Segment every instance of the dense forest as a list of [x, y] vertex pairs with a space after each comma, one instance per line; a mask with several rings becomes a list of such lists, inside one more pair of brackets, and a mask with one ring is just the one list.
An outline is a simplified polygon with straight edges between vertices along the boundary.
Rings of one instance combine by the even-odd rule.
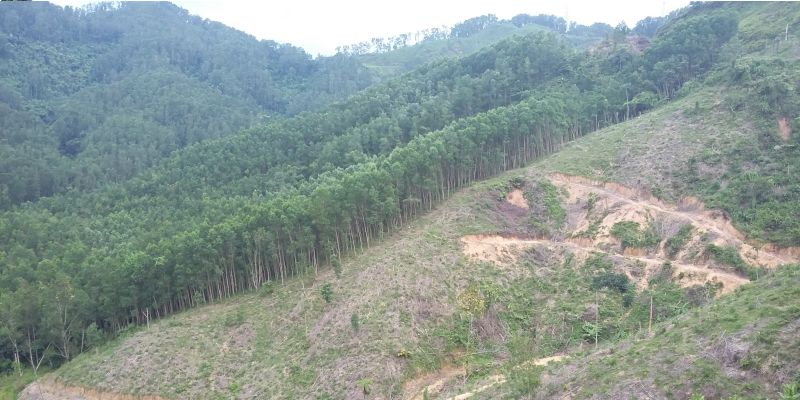
[[78, 9], [39, 2], [20, 4], [2, 4], [0, 22], [0, 113], [5, 125], [0, 137], [0, 170], [16, 172], [0, 175], [0, 209], [70, 190], [83, 191], [126, 180], [186, 145], [231, 134], [260, 120], [316, 109], [359, 91], [371, 83], [369, 74], [354, 59], [342, 56], [313, 59], [300, 48], [254, 38], [223, 25], [191, 15], [170, 3], [102, 3]]
[[[257, 40], [164, 3], [124, 3], [77, 10], [46, 5], [2, 6], [0, 49], [0, 107], [4, 124], [0, 146], [0, 200], [6, 210], [0, 215], [0, 338], [1, 369], [62, 363], [132, 324], [142, 324], [171, 313], [305, 273], [360, 251], [469, 183], [520, 166], [594, 130], [632, 118], [679, 95], [684, 84], [708, 73], [724, 55], [720, 49], [737, 31], [737, 16], [729, 9], [699, 3], [665, 20], [647, 20], [633, 29], [653, 41], [643, 52], [630, 46], [627, 26], [614, 28], [600, 51], [584, 51], [557, 34], [544, 32], [512, 37], [462, 58], [439, 60], [373, 86], [363, 66], [349, 55], [312, 59], [299, 48]], [[782, 107], [782, 114], [797, 115], [794, 97], [788, 101], [750, 71], [754, 92]], [[735, 63], [726, 72], [743, 68]]]

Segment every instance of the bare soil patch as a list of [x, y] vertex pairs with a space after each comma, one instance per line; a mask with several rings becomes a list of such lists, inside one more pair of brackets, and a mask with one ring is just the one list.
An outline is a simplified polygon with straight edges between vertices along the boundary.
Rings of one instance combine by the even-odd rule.
[[785, 141], [789, 141], [791, 134], [791, 128], [788, 121], [786, 117], [782, 117], [778, 119], [778, 128], [780, 137]]
[[[538, 238], [507, 234], [489, 234], [469, 235], [461, 238], [464, 254], [472, 260], [486, 262], [511, 271], [524, 251], [533, 248], [543, 248], [562, 254], [567, 251], [579, 258], [584, 258], [592, 253], [604, 253], [622, 265], [618, 269], [626, 274], [641, 289], [646, 288], [649, 278], [660, 271], [663, 264], [669, 262], [672, 266], [672, 279], [682, 287], [711, 283], [720, 284], [719, 294], [727, 293], [748, 282], [748, 278], [717, 265], [702, 256], [706, 245], [711, 244], [736, 248], [743, 260], [754, 266], [769, 268], [800, 261], [800, 248], [779, 249], [771, 245], [757, 247], [744, 241], [744, 235], [735, 228], [725, 214], [715, 210], [707, 210], [702, 202], [695, 198], [688, 197], [675, 204], [668, 204], [651, 196], [649, 192], [613, 183], [595, 181], [580, 177], [553, 173], [549, 179], [567, 193], [564, 208], [569, 212], [563, 234], [564, 239]], [[609, 233], [615, 224], [624, 221], [637, 222], [643, 228], [653, 225], [661, 238], [659, 245], [652, 248], [622, 248], [618, 239]], [[693, 225], [692, 236], [675, 258], [666, 255], [665, 242], [685, 224]], [[623, 266], [632, 264], [644, 266], [638, 270]]]
[[506, 199], [507, 202], [517, 207], [525, 209], [529, 208], [528, 204], [521, 189], [515, 189], [507, 194]]
[[166, 398], [154, 395], [134, 395], [117, 393], [69, 385], [62, 383], [51, 378], [38, 380], [26, 387], [20, 395], [19, 399], [34, 400], [166, 400]]

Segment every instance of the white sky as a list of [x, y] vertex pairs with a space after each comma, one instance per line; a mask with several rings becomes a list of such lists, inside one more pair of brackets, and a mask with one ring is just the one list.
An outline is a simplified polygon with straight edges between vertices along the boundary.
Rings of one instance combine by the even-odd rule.
[[[589, 0], [398, 0], [388, 2], [361, 0], [282, 0], [244, 1], [194, 0], [175, 0], [172, 2], [194, 14], [212, 20], [218, 21], [261, 39], [269, 39], [282, 43], [289, 43], [303, 48], [312, 55], [332, 55], [336, 47], [368, 40], [375, 37], [388, 37], [433, 27], [450, 26], [466, 19], [491, 13], [504, 20], [521, 13], [534, 14], [552, 14], [586, 25], [596, 22], [604, 22], [614, 26], [623, 21], [632, 27], [640, 20], [648, 16], [662, 16], [675, 9], [688, 5], [689, 0], [623, 0], [619, 1]], [[54, 4], [79, 6], [92, 1], [82, 0], [54, 0]]]

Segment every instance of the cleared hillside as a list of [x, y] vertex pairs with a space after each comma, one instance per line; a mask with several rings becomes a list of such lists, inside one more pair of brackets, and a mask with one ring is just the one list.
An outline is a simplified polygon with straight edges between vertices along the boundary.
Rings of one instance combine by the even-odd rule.
[[[773, 27], [798, 24], [796, 4], [781, 5], [777, 16], [770, 5], [696, 4], [667, 25], [644, 52], [633, 54], [628, 46], [607, 46], [595, 53], [576, 54], [550, 36], [537, 35], [505, 41], [463, 59], [433, 64], [318, 113], [278, 122], [229, 139], [191, 147], [133, 183], [84, 197], [63, 197], [17, 210], [1, 237], [15, 245], [3, 262], [1, 305], [5, 354], [66, 364], [27, 390], [25, 396], [153, 396], [159, 398], [438, 398], [551, 396], [565, 389], [579, 396], [640, 396], [640, 386], [625, 386], [598, 367], [591, 372], [596, 385], [581, 391], [566, 375], [543, 376], [541, 367], [552, 361], [577, 366], [602, 351], [617, 352], [620, 345], [659, 338], [659, 349], [670, 351], [661, 328], [741, 294], [752, 282], [761, 283], [800, 258], [799, 197], [797, 116], [800, 112], [795, 39], [761, 43]], [[652, 396], [686, 397], [691, 393], [774, 396], [792, 380], [793, 354], [780, 373], [743, 374], [741, 385], [732, 385], [711, 366], [698, 379], [652, 369], [649, 376], [676, 376], [682, 383], [639, 381]], [[86, 311], [71, 325], [55, 318], [65, 306]], [[86, 334], [119, 333], [110, 343], [77, 341]], [[674, 341], [676, 355], [697, 350]], [[772, 368], [761, 357], [747, 368]], [[628, 358], [619, 376], [633, 376]], [[744, 322], [770, 317], [751, 312]], [[54, 288], [42, 293], [29, 281]], [[535, 160], [528, 168], [503, 173]]]
[[[573, 173], [587, 148], [617, 148], [625, 139], [653, 145], [638, 157], [653, 155], [667, 139], [675, 144], [697, 142], [675, 153], [688, 158], [709, 140], [731, 140], [753, 134], [748, 129], [727, 129], [700, 123], [702, 116], [687, 115], [696, 101], [714, 110], [713, 90], [677, 101], [632, 121], [600, 131], [527, 168], [476, 185], [452, 197], [446, 203], [365, 252], [344, 262], [339, 279], [330, 269], [225, 302], [191, 310], [128, 333], [107, 346], [80, 356], [47, 379], [109, 392], [184, 398], [270, 397], [333, 398], [410, 398], [442, 379], [439, 389], [429, 388], [429, 395], [457, 394], [483, 385], [499, 372], [534, 359], [593, 348], [594, 337], [586, 334], [587, 323], [599, 325], [598, 337], [600, 345], [646, 335], [651, 297], [655, 299], [654, 323], [671, 320], [750, 279], [746, 273], [703, 254], [711, 243], [724, 244], [704, 232], [718, 229], [697, 217], [690, 222], [696, 230], [673, 257], [663, 254], [667, 241], [678, 232], [659, 231], [655, 248], [624, 251], [621, 240], [609, 232], [613, 225], [599, 225], [596, 243], [579, 239], [586, 228], [574, 215], [598, 215], [616, 215], [616, 221], [645, 221], [626, 206], [650, 197], [645, 186], [604, 192], [603, 186], [585, 181], [581, 190], [552, 172]], [[482, 261], [464, 248], [463, 238], [480, 234], [537, 238], [542, 241], [507, 247], [502, 259]], [[625, 291], [592, 286], [599, 275], [625, 281]], [[517, 187], [522, 188], [528, 209], [508, 202]], [[725, 246], [743, 248], [740, 234], [722, 238]], [[598, 194], [593, 211], [586, 212], [589, 191]], [[327, 303], [321, 291], [330, 284], [331, 302]], [[781, 252], [782, 262], [794, 260], [794, 254]], [[518, 393], [500, 384], [496, 393]], [[510, 382], [525, 381], [512, 370]], [[563, 224], [558, 225], [558, 208], [565, 212]], [[593, 316], [595, 300], [600, 303], [600, 316]], [[650, 203], [673, 208], [653, 198]], [[758, 272], [763, 277], [774, 264]], [[668, 260], [674, 267], [661, 267]], [[722, 298], [736, 298], [736, 292]]]

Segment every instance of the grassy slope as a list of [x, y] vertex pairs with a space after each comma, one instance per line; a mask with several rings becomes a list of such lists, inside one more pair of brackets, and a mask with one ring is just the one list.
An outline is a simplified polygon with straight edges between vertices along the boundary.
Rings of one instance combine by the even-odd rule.
[[[503, 364], [528, 357], [543, 357], [581, 344], [573, 323], [565, 324], [562, 319], [582, 313], [594, 294], [587, 284], [589, 272], [579, 266], [556, 268], [540, 256], [533, 255], [514, 272], [465, 261], [457, 239], [466, 234], [509, 231], [515, 225], [496, 211], [498, 197], [510, 177], [542, 171], [558, 171], [626, 181], [618, 165], [638, 165], [647, 154], [647, 147], [627, 147], [637, 142], [672, 150], [680, 143], [695, 144], [661, 156], [674, 163], [674, 157], [686, 157], [706, 140], [725, 140], [747, 134], [725, 126], [699, 124], [699, 116], [686, 115], [686, 108], [698, 101], [711, 114], [719, 111], [714, 108], [715, 91], [678, 100], [632, 121], [596, 133], [535, 164], [526, 171], [514, 171], [476, 185], [460, 193], [401, 232], [344, 263], [342, 278], [337, 279], [330, 270], [276, 287], [274, 294], [253, 294], [176, 315], [126, 335], [94, 353], [84, 354], [57, 371], [58, 376], [69, 383], [122, 392], [160, 394], [168, 397], [225, 398], [234, 394], [273, 397], [349, 397], [363, 395], [363, 384], [368, 383], [370, 394], [399, 395], [404, 380], [449, 363], [469, 365], [470, 382], [479, 382], [482, 377]], [[500, 341], [491, 338], [464, 345], [463, 326], [457, 312], [457, 296], [471, 283], [495, 285], [502, 294], [497, 301], [505, 306], [499, 317], [509, 328], [508, 339]], [[319, 292], [324, 282], [333, 284], [333, 302], [326, 305]], [[531, 325], [550, 332], [529, 340]], [[355, 332], [350, 321], [356, 313], [360, 328]], [[663, 171], [654, 169], [652, 179], [657, 182]]]
[[[526, 371], [536, 383], [525, 398], [688, 398], [693, 395], [708, 398], [777, 398], [784, 385], [800, 379], [800, 337], [795, 333], [800, 325], [800, 265], [785, 267], [710, 304], [679, 317], [654, 326], [652, 338], [643, 331], [628, 340], [603, 346], [599, 350], [579, 352], [567, 363], [531, 369]], [[520, 397], [514, 394], [513, 383], [494, 387], [477, 398]]]

